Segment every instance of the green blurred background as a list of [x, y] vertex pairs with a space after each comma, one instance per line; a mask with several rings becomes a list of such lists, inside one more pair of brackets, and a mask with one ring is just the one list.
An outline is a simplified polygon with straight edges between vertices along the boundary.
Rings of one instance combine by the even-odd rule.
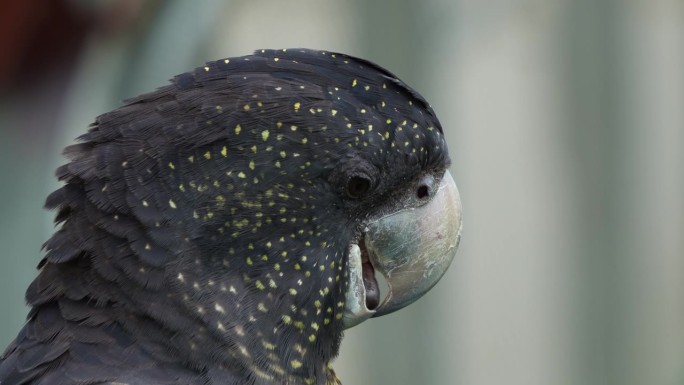
[[382, 64], [414, 87], [431, 102], [445, 129], [453, 160], [452, 172], [461, 190], [466, 221], [461, 250], [444, 279], [423, 299], [401, 312], [365, 323], [347, 332], [336, 367], [345, 384], [592, 385], [684, 384], [684, 2], [680, 0], [520, 0], [333, 1], [329, 0], [153, 1], [19, 0], [4, 2], [0, 20], [0, 304], [0, 350], [16, 335], [27, 313], [22, 297], [41, 257], [40, 245], [52, 233], [52, 214], [41, 209], [45, 196], [58, 186], [52, 172], [62, 161], [60, 150], [85, 130], [97, 115], [119, 106], [120, 100], [164, 85], [169, 78], [212, 59], [248, 54], [256, 48], [310, 47], [347, 52]]

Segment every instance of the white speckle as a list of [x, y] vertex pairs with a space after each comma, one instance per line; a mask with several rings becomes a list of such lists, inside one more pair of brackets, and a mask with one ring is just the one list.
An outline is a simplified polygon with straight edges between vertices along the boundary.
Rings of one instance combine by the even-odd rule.
[[214, 307], [216, 311], [222, 314], [225, 314], [225, 310], [224, 309], [220, 304], [216, 303]]
[[250, 355], [248, 351], [244, 345], [238, 345], [238, 347], [242, 355], [246, 357], [250, 357]]

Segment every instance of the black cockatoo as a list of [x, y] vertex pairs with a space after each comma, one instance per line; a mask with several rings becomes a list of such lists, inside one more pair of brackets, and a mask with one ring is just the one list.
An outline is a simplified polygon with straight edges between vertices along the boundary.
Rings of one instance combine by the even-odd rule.
[[64, 185], [48, 197], [46, 207], [57, 210], [56, 221], [61, 226], [44, 245], [47, 254], [38, 265], [40, 272], [25, 294], [31, 308], [26, 324], [0, 358], [1, 385], [30, 384], [340, 384], [330, 364], [338, 352], [343, 330], [371, 317], [392, 312], [416, 300], [439, 280], [452, 260], [460, 239], [461, 209], [458, 191], [447, 169], [450, 163], [442, 128], [428, 102], [390, 72], [370, 62], [342, 54], [301, 49], [259, 50], [253, 55], [216, 61], [173, 78], [170, 85], [126, 101], [122, 107], [99, 116], [79, 142], [64, 151], [70, 162], [56, 170]]

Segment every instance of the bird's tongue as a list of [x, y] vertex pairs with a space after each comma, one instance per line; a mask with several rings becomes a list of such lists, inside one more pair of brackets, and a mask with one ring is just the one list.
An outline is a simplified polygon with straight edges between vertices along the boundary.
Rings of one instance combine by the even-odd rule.
[[379, 304], [380, 296], [379, 287], [375, 275], [375, 270], [369, 259], [368, 252], [365, 246], [365, 242], [363, 240], [359, 243], [362, 259], [362, 276], [366, 293], [366, 305], [367, 309], [372, 310], [376, 309]]

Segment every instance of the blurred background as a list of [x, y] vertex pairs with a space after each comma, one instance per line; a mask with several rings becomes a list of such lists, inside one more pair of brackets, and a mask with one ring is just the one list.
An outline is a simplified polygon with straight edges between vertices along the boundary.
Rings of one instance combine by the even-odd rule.
[[465, 223], [461, 251], [443, 280], [423, 299], [403, 311], [365, 323], [348, 331], [335, 367], [345, 384], [592, 385], [684, 384], [684, 4], [679, 0], [398, 0], [393, 2], [312, 0], [166, 1], [114, 0], [19, 0], [4, 2], [0, 26], [0, 351], [15, 337], [28, 312], [22, 298], [41, 257], [40, 245], [52, 234], [52, 214], [41, 209], [46, 195], [58, 186], [52, 172], [63, 161], [60, 150], [86, 129], [96, 116], [118, 106], [121, 100], [166, 84], [168, 78], [214, 59], [247, 54], [258, 48], [306, 47], [340, 51], [369, 59], [385, 66], [429, 99], [445, 128], [453, 161], [452, 173], [462, 193]]

